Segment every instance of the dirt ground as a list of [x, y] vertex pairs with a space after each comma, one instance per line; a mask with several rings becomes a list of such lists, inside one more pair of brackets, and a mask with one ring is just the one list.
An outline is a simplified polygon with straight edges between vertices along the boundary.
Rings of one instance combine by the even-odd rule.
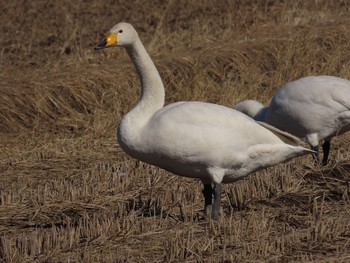
[[223, 186], [221, 218], [217, 221], [203, 219], [202, 185], [198, 181], [177, 176], [129, 157], [118, 146], [115, 130], [122, 116], [134, 106], [140, 96], [140, 83], [133, 66], [124, 50], [116, 48], [98, 52], [92, 50], [107, 30], [120, 21], [132, 22], [159, 71], [166, 89], [166, 104], [183, 100], [205, 101], [230, 106], [244, 99], [256, 99], [267, 104], [275, 90], [284, 83], [307, 75], [332, 75], [350, 79], [350, 1], [308, 0], [285, 1], [261, 0], [207, 1], [79, 0], [74, 1], [15, 0], [1, 2], [0, 55], [0, 262], [311, 262], [350, 262], [350, 134], [333, 139], [329, 165], [325, 167], [313, 165], [309, 156], [300, 157], [256, 173], [238, 182]]

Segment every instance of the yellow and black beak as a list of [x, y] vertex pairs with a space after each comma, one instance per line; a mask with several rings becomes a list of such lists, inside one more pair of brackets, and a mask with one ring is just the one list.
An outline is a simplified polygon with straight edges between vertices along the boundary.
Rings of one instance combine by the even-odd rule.
[[103, 40], [93, 49], [96, 50], [107, 48], [117, 44], [117, 33], [113, 33], [107, 34]]

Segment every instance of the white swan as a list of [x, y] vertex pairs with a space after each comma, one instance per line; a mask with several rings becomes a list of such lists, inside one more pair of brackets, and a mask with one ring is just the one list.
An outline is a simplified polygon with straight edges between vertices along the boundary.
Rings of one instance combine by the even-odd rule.
[[[117, 131], [117, 137], [120, 145], [125, 152], [135, 158], [164, 169], [178, 175], [200, 179], [204, 185], [205, 211], [208, 215], [211, 209], [211, 218], [218, 218], [219, 214], [221, 187], [221, 183], [229, 183], [240, 179], [257, 170], [274, 165], [291, 158], [311, 151], [300, 146], [297, 138], [271, 127], [272, 132], [258, 124], [250, 118], [239, 112], [227, 107], [201, 102], [179, 102], [164, 106], [165, 91], [157, 69], [145, 49], [135, 29], [129, 23], [120, 23], [112, 27], [106, 37], [95, 49], [100, 49], [113, 46], [120, 46], [125, 47], [137, 71], [141, 81], [142, 91], [140, 100], [134, 108], [123, 117]], [[212, 199], [214, 195], [214, 204], [212, 208]]]
[[[251, 100], [244, 101], [237, 104], [233, 108], [240, 111], [257, 120], [265, 122], [277, 128], [299, 137], [305, 137], [307, 141], [316, 152], [320, 141], [325, 140], [322, 146], [324, 153], [322, 163], [327, 164], [330, 148], [330, 142], [333, 137], [344, 133], [350, 130], [350, 81], [341, 78], [329, 76], [310, 76], [290, 82], [281, 87], [274, 95], [269, 106], [265, 107], [259, 102]], [[314, 157], [318, 162], [318, 157], [315, 153]]]

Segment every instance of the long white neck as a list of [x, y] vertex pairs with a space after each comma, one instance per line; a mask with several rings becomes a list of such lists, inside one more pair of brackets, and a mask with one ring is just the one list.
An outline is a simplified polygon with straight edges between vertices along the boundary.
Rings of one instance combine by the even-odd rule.
[[140, 78], [141, 84], [141, 98], [135, 107], [128, 113], [124, 116], [117, 130], [117, 135], [120, 146], [130, 155], [138, 158], [137, 154], [140, 150], [140, 146], [143, 142], [142, 135], [142, 131], [149, 121], [152, 116], [160, 109], [164, 106], [164, 102], [165, 94], [164, 87], [159, 74], [153, 62], [144, 47], [139, 38], [134, 43], [126, 48], [131, 59], [134, 64]]
[[165, 93], [163, 84], [159, 74], [153, 62], [139, 38], [134, 42], [134, 43], [126, 48], [127, 51], [135, 67], [140, 78], [141, 84], [141, 98], [136, 106], [129, 114], [135, 113], [135, 118], [141, 118], [145, 120], [150, 118], [153, 114], [164, 106]]

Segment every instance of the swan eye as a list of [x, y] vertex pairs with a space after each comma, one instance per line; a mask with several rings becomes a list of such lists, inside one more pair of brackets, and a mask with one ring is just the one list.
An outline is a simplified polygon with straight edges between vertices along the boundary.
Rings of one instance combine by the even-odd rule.
[[124, 30], [119, 30], [119, 33], [122, 33], [123, 31]]

